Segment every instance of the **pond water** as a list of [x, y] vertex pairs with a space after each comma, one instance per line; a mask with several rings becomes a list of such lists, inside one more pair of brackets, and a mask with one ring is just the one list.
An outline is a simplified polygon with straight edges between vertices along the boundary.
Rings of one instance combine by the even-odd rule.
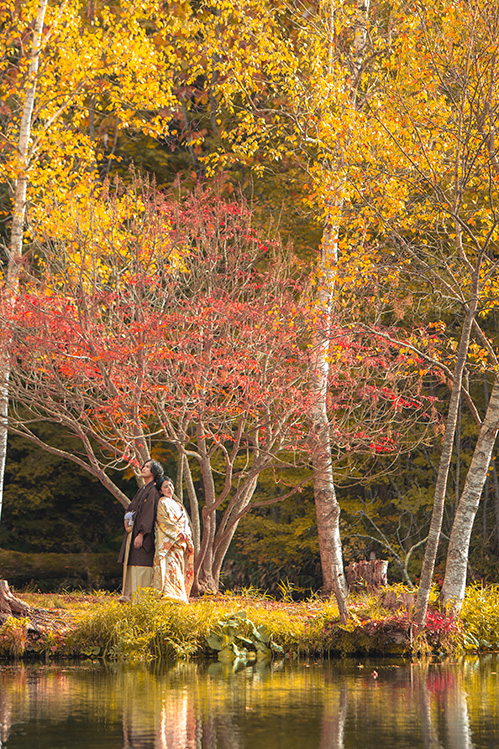
[[222, 664], [132, 665], [0, 665], [0, 749], [87, 749], [99, 747], [129, 749], [326, 749], [493, 749], [499, 748], [499, 657], [495, 655], [449, 663], [415, 664], [384, 661], [335, 661], [261, 665], [235, 672]]

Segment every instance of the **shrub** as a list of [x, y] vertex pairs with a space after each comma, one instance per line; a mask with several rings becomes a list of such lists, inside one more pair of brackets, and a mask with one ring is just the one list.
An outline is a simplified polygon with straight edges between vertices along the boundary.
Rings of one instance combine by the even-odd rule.
[[30, 624], [29, 618], [8, 616], [5, 621], [0, 627], [0, 656], [6, 656], [8, 655], [17, 657], [23, 654], [26, 647], [28, 636], [28, 628]]
[[466, 650], [483, 651], [499, 650], [499, 585], [491, 585], [476, 584], [468, 586], [460, 616], [464, 625], [464, 646]]

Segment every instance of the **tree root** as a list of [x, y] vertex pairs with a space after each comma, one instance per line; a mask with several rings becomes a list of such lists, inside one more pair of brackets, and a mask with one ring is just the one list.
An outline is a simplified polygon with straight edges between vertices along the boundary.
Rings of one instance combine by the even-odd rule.
[[7, 580], [0, 580], [0, 624], [3, 624], [9, 616], [19, 617], [24, 616], [30, 617], [30, 606], [26, 603], [12, 594], [9, 588]]

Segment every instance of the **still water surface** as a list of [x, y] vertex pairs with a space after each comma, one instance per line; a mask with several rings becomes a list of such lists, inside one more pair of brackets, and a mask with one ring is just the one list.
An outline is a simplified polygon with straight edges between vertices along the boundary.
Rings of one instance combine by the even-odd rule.
[[182, 664], [173, 666], [32, 665], [0, 666], [0, 749], [85, 749], [105, 747], [109, 749], [393, 749], [497, 749], [499, 745], [499, 659], [496, 655], [450, 663], [424, 665], [373, 661], [336, 661], [295, 665], [289, 663], [245, 669], [236, 673], [221, 665]]

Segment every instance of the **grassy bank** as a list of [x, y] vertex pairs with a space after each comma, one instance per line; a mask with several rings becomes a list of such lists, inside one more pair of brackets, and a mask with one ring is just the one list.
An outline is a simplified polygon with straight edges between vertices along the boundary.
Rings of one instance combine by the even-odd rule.
[[72, 657], [136, 660], [161, 659], [179, 659], [223, 655], [235, 658], [270, 657], [270, 650], [278, 651], [284, 657], [367, 654], [415, 656], [436, 653], [456, 653], [463, 650], [488, 651], [499, 649], [499, 590], [497, 586], [469, 588], [461, 617], [454, 619], [431, 607], [426, 630], [416, 636], [411, 632], [407, 604], [397, 603], [385, 609], [386, 594], [353, 596], [349, 599], [350, 621], [346, 627], [341, 627], [335, 599], [321, 600], [315, 599], [298, 603], [272, 600], [263, 596], [231, 595], [193, 600], [190, 605], [173, 604], [159, 598], [154, 591], [144, 591], [133, 604], [119, 604], [116, 596], [109, 593], [48, 595], [28, 593], [22, 597], [32, 608], [31, 619], [8, 619], [0, 629], [0, 657], [41, 655], [47, 658]]

